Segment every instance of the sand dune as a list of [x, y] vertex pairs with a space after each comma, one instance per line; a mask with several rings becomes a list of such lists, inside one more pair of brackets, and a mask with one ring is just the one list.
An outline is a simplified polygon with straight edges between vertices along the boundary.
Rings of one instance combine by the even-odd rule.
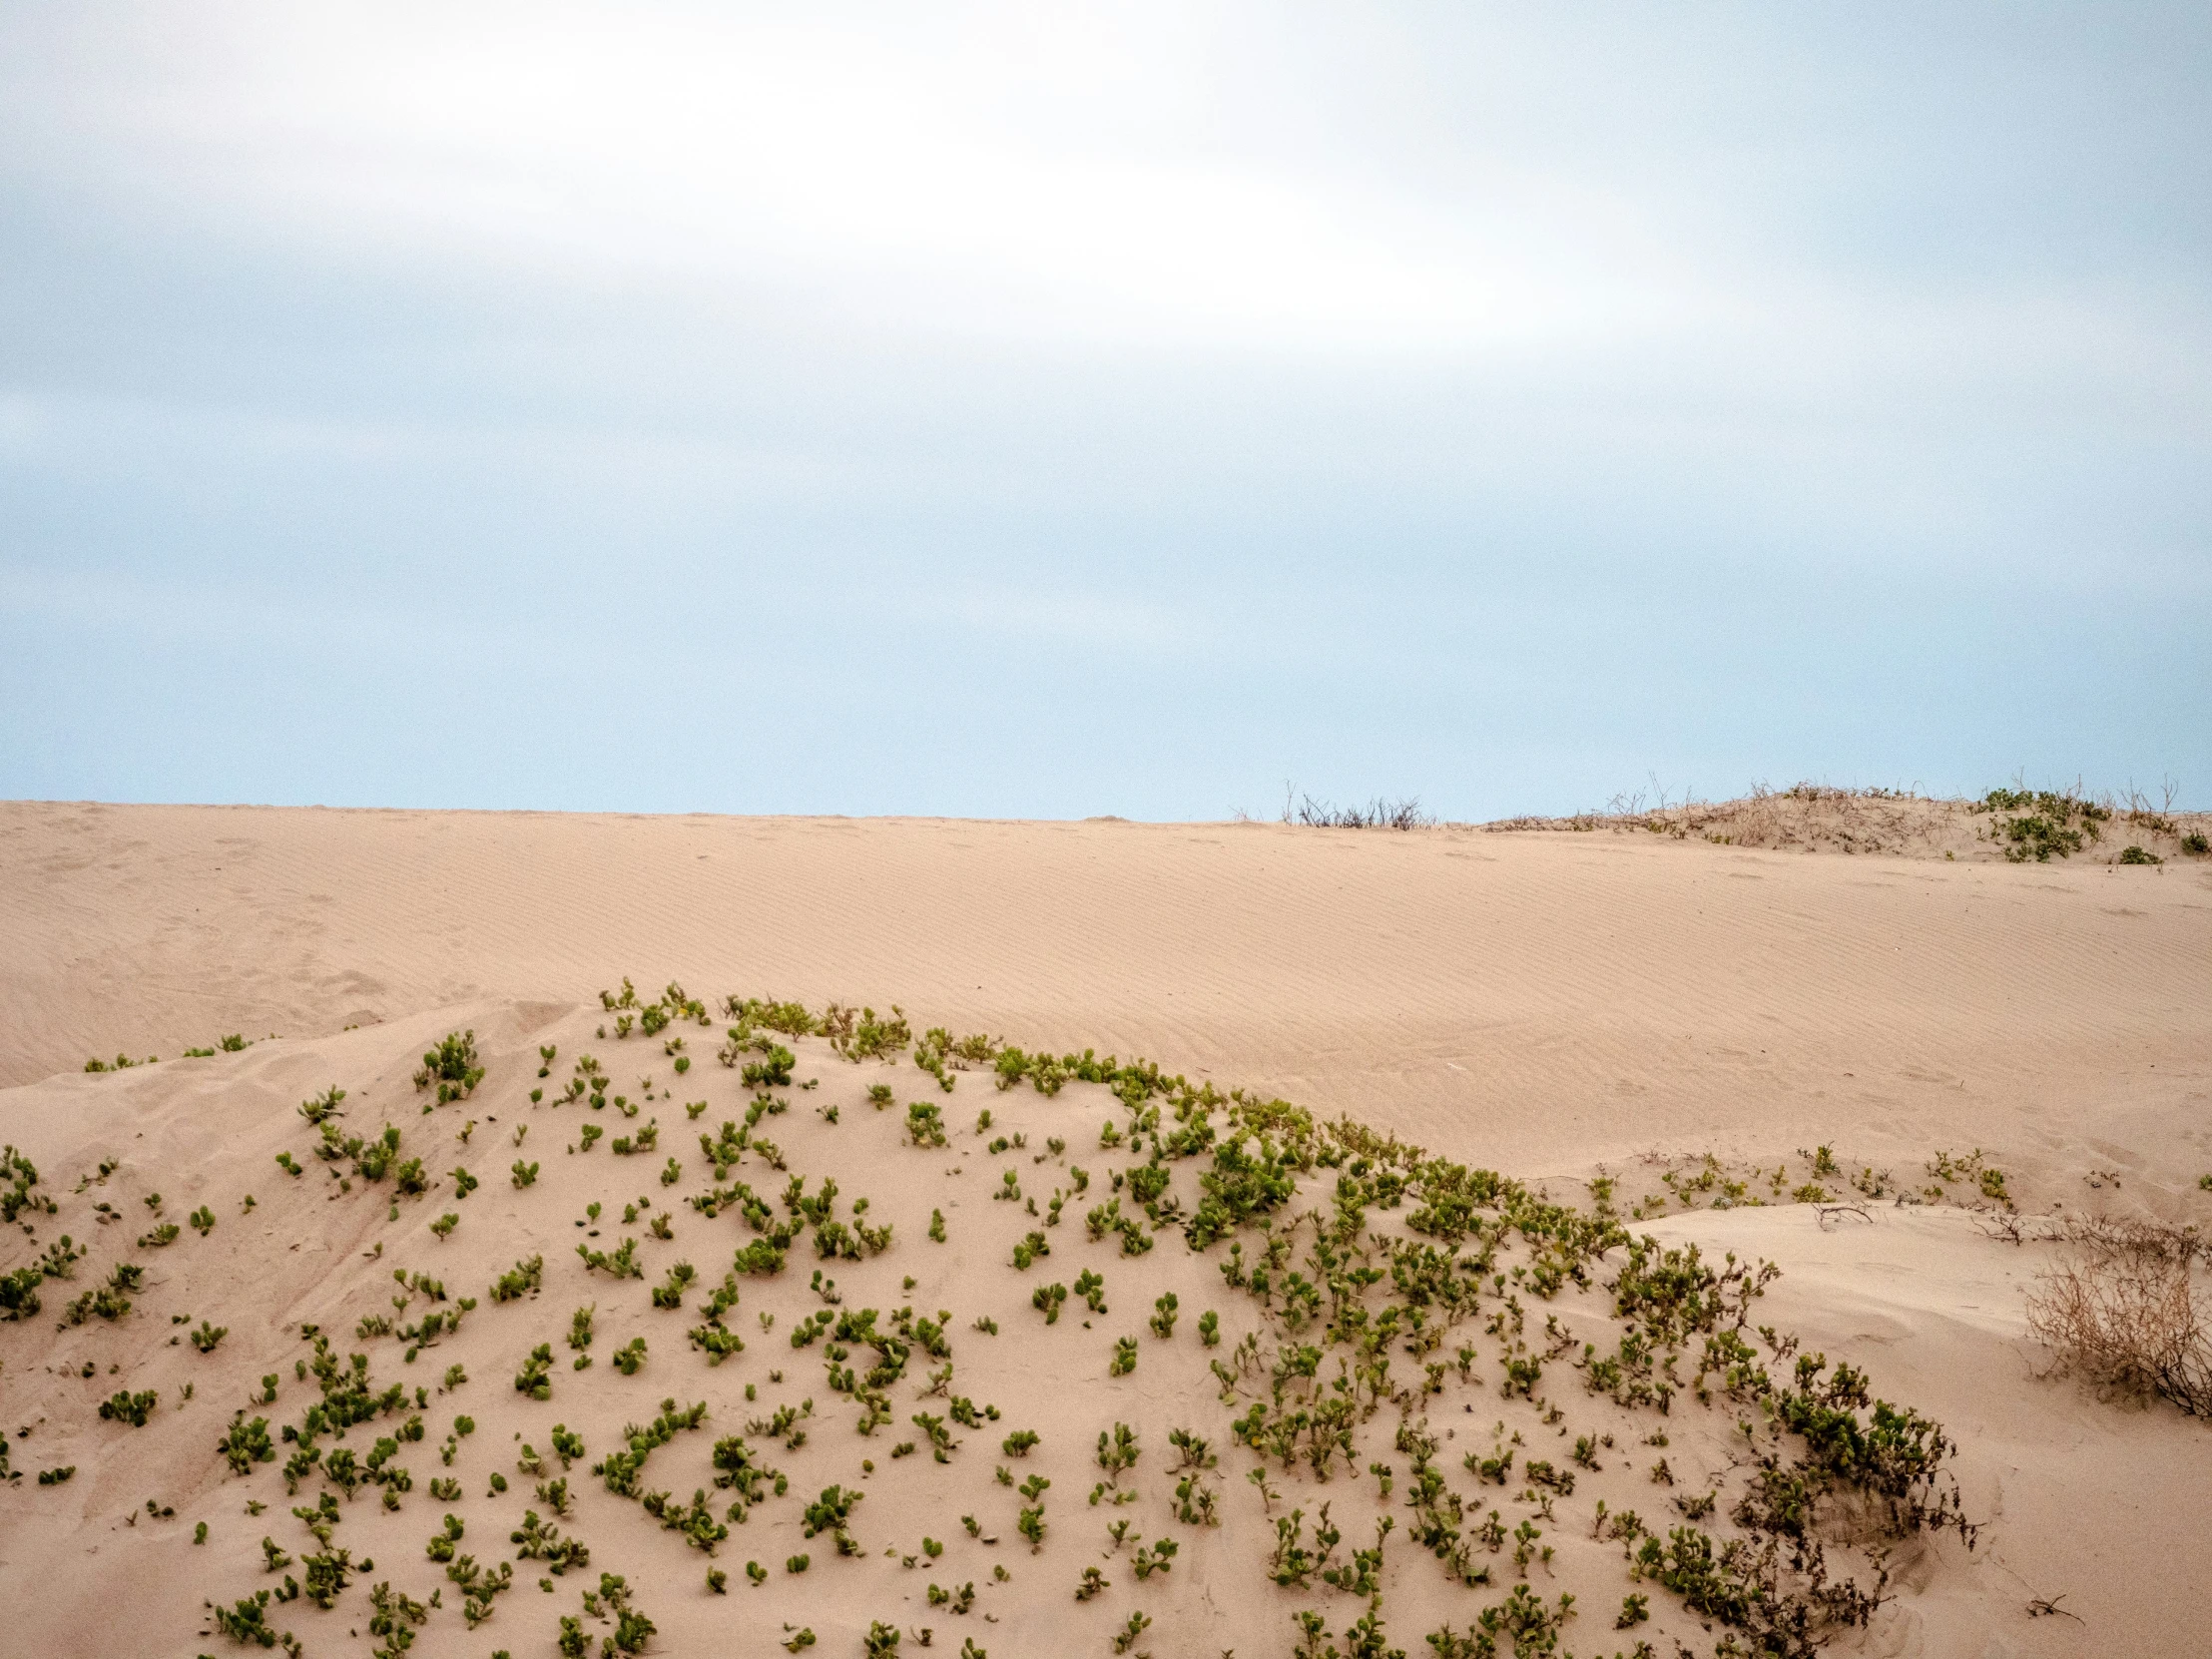
[[1714, 1149], [1754, 1157], [1827, 1139], [1864, 1158], [1918, 1158], [1936, 1145], [2002, 1144], [2025, 1160], [2133, 1157], [2138, 1177], [2188, 1186], [2202, 1160], [2175, 1139], [2212, 1082], [2212, 874], [2203, 862], [2142, 868], [1821, 857], [1634, 837], [1293, 830], [1281, 827], [645, 818], [16, 805], [0, 808], [0, 991], [15, 1014], [0, 1032], [0, 1080], [21, 1083], [114, 1051], [173, 1054], [220, 1031], [305, 1035], [478, 997], [588, 998], [616, 971], [823, 1001], [899, 999], [932, 1021], [1055, 1046], [1096, 1043], [1266, 1089], [1518, 1171], [1569, 1171], [1651, 1150]]
[[[1222, 1086], [1348, 1113], [1435, 1152], [1582, 1195], [1581, 1179], [1610, 1172], [1623, 1205], [1710, 1152], [1729, 1180], [1826, 1144], [1846, 1170], [1887, 1170], [1886, 1201], [1939, 1151], [1980, 1148], [2021, 1208], [2212, 1218], [2212, 879], [2201, 864], [2116, 868], [1843, 857], [1619, 835], [15, 806], [0, 808], [0, 1130], [39, 1164], [69, 1212], [43, 1225], [96, 1244], [79, 1281], [51, 1282], [48, 1314], [152, 1223], [220, 1207], [213, 1231], [138, 1255], [154, 1271], [133, 1323], [0, 1328], [16, 1467], [83, 1471], [60, 1489], [0, 1490], [0, 1572], [30, 1652], [186, 1651], [203, 1594], [258, 1574], [262, 1531], [299, 1543], [280, 1507], [250, 1521], [210, 1444], [259, 1378], [277, 1374], [285, 1412], [302, 1320], [337, 1333], [390, 1301], [392, 1263], [482, 1296], [517, 1257], [546, 1256], [550, 1289], [531, 1340], [556, 1339], [554, 1401], [580, 1421], [709, 1393], [722, 1426], [813, 1303], [804, 1285], [745, 1288], [755, 1310], [779, 1311], [774, 1344], [707, 1369], [680, 1330], [696, 1316], [635, 1309], [613, 1293], [591, 1371], [572, 1377], [554, 1328], [602, 1285], [574, 1257], [572, 1211], [659, 1195], [653, 1159], [567, 1152], [568, 1121], [526, 1101], [539, 1042], [672, 1078], [642, 1044], [616, 1051], [595, 992], [629, 970], [642, 985], [904, 1005], [914, 1019], [1033, 1046], [1119, 1048]], [[1781, 1202], [1720, 1212], [1672, 1201], [1635, 1230], [1768, 1258], [1785, 1270], [1760, 1310], [1943, 1422], [1958, 1440], [1961, 1493], [1979, 1545], [1917, 1542], [1892, 1564], [1906, 1592], [1848, 1636], [1872, 1652], [1965, 1654], [2180, 1651], [2212, 1613], [2211, 1433], [2165, 1406], [2127, 1411], [2041, 1373], [2022, 1292], [2048, 1254], [1984, 1237], [1969, 1184], [1940, 1205], [1867, 1204], [1865, 1218]], [[1085, 1452], [1100, 1395], [1065, 1393], [1002, 1242], [1015, 1213], [879, 1132], [853, 1091], [878, 1073], [830, 1063], [781, 1136], [796, 1168], [832, 1149], [904, 1241], [958, 1193], [954, 1242], [838, 1267], [850, 1304], [995, 1311], [1020, 1360], [992, 1361], [1007, 1420], [1046, 1431], [1051, 1514], [1066, 1533], [1096, 1530]], [[963, 1580], [1010, 1560], [1013, 1588], [983, 1592], [1005, 1653], [1106, 1650], [1110, 1604], [1032, 1595], [1028, 1560], [960, 1536], [924, 1455], [869, 1473], [869, 1574], [706, 1596], [700, 1562], [668, 1534], [635, 1546], [662, 1650], [690, 1653], [742, 1620], [751, 1652], [795, 1618], [851, 1633], [896, 1607], [956, 1649], [969, 1626], [911, 1605], [925, 1569], [881, 1557], [947, 1535]], [[294, 1107], [345, 1086], [354, 1123], [432, 1138], [486, 1184], [471, 1199], [434, 1194], [390, 1221], [335, 1174], [283, 1176], [276, 1152], [308, 1147]], [[404, 1377], [433, 1387], [450, 1358], [479, 1426], [466, 1468], [471, 1536], [490, 1542], [483, 1451], [530, 1437], [543, 1450], [541, 1414], [507, 1385], [520, 1354], [514, 1311], [487, 1306]], [[1275, 1603], [1209, 1561], [1258, 1523], [1243, 1514], [1160, 1581], [1158, 1652], [1290, 1652]], [[1061, 1182], [1104, 1113], [1081, 1084], [1055, 1101], [970, 1080], [946, 1099], [962, 1126], [982, 1104], [1039, 1144], [1078, 1121], [1085, 1137], [1035, 1178]], [[459, 1107], [423, 1116], [406, 1072], [426, 1042], [472, 1027], [489, 1063], [461, 1144]], [[418, 1652], [552, 1652], [534, 1567], [490, 1625], [432, 1619]], [[423, 1535], [442, 1506], [351, 1504], [344, 1534], [420, 1595]], [[1214, 1408], [1196, 1346], [1147, 1343], [1130, 1413]], [[1563, 1547], [1555, 1578], [1585, 1589], [1576, 1653], [1625, 1651], [1602, 1605], [1617, 1546], [1586, 1556]], [[117, 1387], [154, 1388], [191, 1431], [121, 1430], [93, 1412]], [[1452, 1616], [1438, 1587], [1408, 1577], [1391, 1641], [1417, 1649], [1424, 1619]], [[676, 1087], [712, 1102], [699, 1128], [731, 1115], [745, 1098], [733, 1074], [706, 1063]], [[577, 1529], [599, 1545], [641, 1524], [609, 1494], [582, 1497]], [[169, 1344], [170, 1316], [213, 1314], [236, 1331], [212, 1356]], [[855, 1456], [844, 1429], [782, 1458], [810, 1480]], [[650, 1335], [649, 1370], [634, 1382], [606, 1362], [633, 1333]], [[653, 1107], [671, 1150], [697, 1164], [679, 1099]], [[283, 1034], [235, 1054], [175, 1058], [230, 1031]], [[986, 1502], [997, 1427], [960, 1455]], [[499, 1173], [520, 1151], [547, 1165], [542, 1188], [514, 1189]], [[165, 1056], [162, 1065], [86, 1075], [86, 1055]], [[1725, 1468], [1727, 1423], [1676, 1459]], [[1237, 1317], [1201, 1262], [1194, 1275], [1174, 1285]], [[1715, 1636], [1663, 1609], [1658, 1625], [1709, 1651]], [[418, 1484], [438, 1474], [436, 1431], [410, 1452]], [[1147, 1257], [1147, 1273], [1192, 1274], [1178, 1245]], [[119, 1635], [107, 1608], [130, 1597], [144, 1639]], [[1338, 1486], [1339, 1520], [1387, 1509]], [[1589, 1472], [1575, 1506], [1633, 1471]], [[909, 1064], [892, 1076], [902, 1104], [926, 1084]], [[1596, 1332], [1603, 1310], [1567, 1299], [1561, 1311]], [[449, 1208], [464, 1219], [447, 1241], [423, 1230]], [[1158, 1492], [1140, 1506], [1148, 1534], [1165, 1526]]]

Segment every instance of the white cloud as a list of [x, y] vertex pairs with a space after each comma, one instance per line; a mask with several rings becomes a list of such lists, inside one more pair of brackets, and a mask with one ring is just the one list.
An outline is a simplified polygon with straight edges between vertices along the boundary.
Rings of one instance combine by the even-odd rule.
[[183, 41], [147, 25], [67, 91], [19, 83], [25, 98], [62, 98], [72, 166], [97, 166], [116, 184], [366, 253], [454, 251], [599, 278], [632, 276], [809, 297], [856, 319], [1034, 338], [1293, 349], [1521, 347], [1647, 330], [1700, 305], [1695, 270], [1644, 227], [1642, 213], [1585, 180], [1498, 161], [1461, 166], [1443, 196], [1385, 165], [1294, 75], [1257, 89], [1220, 32], [1175, 11], [1115, 13], [1112, 25], [1060, 10], [945, 19], [925, 28], [905, 13], [811, 12], [798, 19], [582, 8], [243, 7]]

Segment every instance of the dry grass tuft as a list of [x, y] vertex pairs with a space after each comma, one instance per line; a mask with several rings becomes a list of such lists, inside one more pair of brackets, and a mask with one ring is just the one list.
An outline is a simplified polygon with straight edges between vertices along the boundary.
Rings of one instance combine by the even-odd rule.
[[2212, 1320], [2194, 1280], [2194, 1264], [2206, 1248], [2193, 1229], [2095, 1219], [2068, 1224], [2065, 1235], [2076, 1251], [2071, 1263], [2042, 1274], [2028, 1300], [2029, 1330], [2055, 1353], [2058, 1371], [2076, 1374], [2106, 1392], [2136, 1398], [2163, 1397], [2193, 1415], [2212, 1416]]

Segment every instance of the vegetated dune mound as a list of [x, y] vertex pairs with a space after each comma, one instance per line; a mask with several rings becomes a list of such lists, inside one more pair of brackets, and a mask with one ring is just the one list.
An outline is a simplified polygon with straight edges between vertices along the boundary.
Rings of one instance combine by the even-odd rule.
[[2007, 862], [2070, 860], [2150, 864], [2212, 855], [2212, 814], [2181, 812], [2134, 795], [2124, 800], [2063, 791], [1999, 788], [1976, 800], [1927, 797], [1904, 791], [1847, 788], [1801, 783], [1785, 791], [1756, 790], [1747, 797], [1725, 801], [1646, 805], [1641, 797], [1618, 799], [1605, 810], [1554, 818], [1520, 817], [1481, 826], [1491, 831], [1538, 830], [1641, 832], [1728, 845], [1784, 850]]
[[[8, 1091], [8, 1314], [0, 1339], [11, 1433], [0, 1542], [17, 1652], [222, 1651], [235, 1643], [382, 1654], [760, 1651], [1025, 1653], [1803, 1653], [1834, 1637], [1882, 1651], [1982, 1652], [1993, 1628], [2035, 1645], [2021, 1564], [2045, 1568], [2060, 1495], [2007, 1460], [2044, 1455], [2052, 1387], [2023, 1376], [2000, 1296], [1970, 1318], [1906, 1263], [1972, 1252], [1970, 1296], [2021, 1270], [2019, 1250], [1966, 1231], [2006, 1213], [1972, 1169], [1908, 1212], [1852, 1193], [1824, 1147], [1761, 1196], [1709, 1166], [1665, 1184], [1675, 1203], [1735, 1199], [1640, 1226], [1603, 1178], [1564, 1202], [1347, 1122], [1092, 1055], [1031, 1054], [864, 1011], [627, 991], [598, 1005], [497, 1003]], [[2073, 1577], [2062, 1605], [2149, 1652], [2201, 1616], [2206, 1544], [2195, 1528], [2161, 1555], [2106, 1564], [2141, 1581], [2117, 1598]], [[2143, 1494], [2105, 1491], [2114, 1437], [2082, 1427], [2058, 1457], [2073, 1515], [2122, 1513]], [[2212, 1472], [2163, 1418], [2132, 1449], [2165, 1459], [2156, 1490]], [[1895, 1381], [1930, 1382], [1979, 1403], [1970, 1423], [1933, 1420]], [[1809, 1259], [1808, 1296], [1760, 1259]]]

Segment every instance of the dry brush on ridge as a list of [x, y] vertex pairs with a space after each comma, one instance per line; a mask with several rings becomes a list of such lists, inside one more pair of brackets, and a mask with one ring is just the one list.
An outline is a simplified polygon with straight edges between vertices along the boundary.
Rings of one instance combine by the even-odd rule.
[[2157, 804], [2134, 789], [2121, 796], [2088, 796], [2079, 785], [2059, 791], [2000, 786], [1973, 800], [1931, 797], [1908, 790], [1840, 787], [1803, 782], [1777, 792], [1758, 785], [1747, 797], [1727, 801], [1669, 800], [1658, 790], [1617, 795], [1605, 808], [1563, 817], [1519, 817], [1483, 825], [1485, 830], [1635, 833], [1753, 848], [2022, 863], [2079, 860], [2145, 866], [2212, 859], [2212, 815], [2175, 810], [2170, 786]]

